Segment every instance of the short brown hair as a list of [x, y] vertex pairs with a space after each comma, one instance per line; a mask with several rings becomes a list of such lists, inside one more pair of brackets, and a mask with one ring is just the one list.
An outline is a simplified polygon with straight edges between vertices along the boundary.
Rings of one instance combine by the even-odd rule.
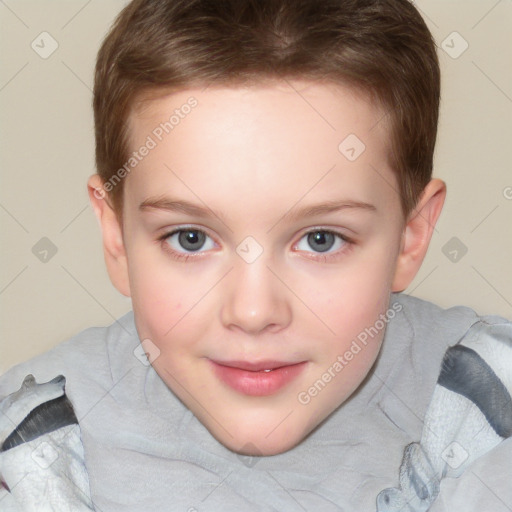
[[[355, 86], [379, 103], [389, 115], [390, 139], [389, 163], [396, 174], [404, 219], [410, 214], [432, 174], [440, 98], [440, 72], [435, 43], [422, 17], [409, 0], [134, 0], [121, 11], [99, 50], [96, 67], [93, 104], [94, 108], [97, 171], [105, 183], [126, 163], [129, 153], [129, 117], [136, 102], [152, 91], [182, 89], [213, 84], [251, 83], [266, 79], [295, 79], [325, 81]], [[122, 182], [109, 193], [118, 216], [122, 211]]]

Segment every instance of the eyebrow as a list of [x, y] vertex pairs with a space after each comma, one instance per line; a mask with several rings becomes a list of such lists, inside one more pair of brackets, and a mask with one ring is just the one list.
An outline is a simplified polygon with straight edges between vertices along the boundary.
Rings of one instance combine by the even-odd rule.
[[[225, 216], [220, 212], [214, 210], [208, 207], [192, 203], [188, 201], [175, 199], [166, 197], [158, 197], [145, 199], [139, 206], [139, 211], [145, 211], [155, 209], [173, 212], [178, 212], [193, 216], [204, 218], [208, 218], [214, 216], [225, 221]], [[378, 211], [374, 205], [363, 201], [347, 200], [338, 200], [336, 201], [329, 201], [313, 205], [307, 206], [293, 212], [290, 210], [281, 218], [291, 222], [304, 218], [346, 210], [359, 210], [372, 212]]]

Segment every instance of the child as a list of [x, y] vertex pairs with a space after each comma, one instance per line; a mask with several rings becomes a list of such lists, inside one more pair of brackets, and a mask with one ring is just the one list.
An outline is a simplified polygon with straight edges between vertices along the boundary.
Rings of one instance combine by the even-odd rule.
[[511, 505], [511, 364], [512, 323], [497, 316], [480, 317], [467, 307], [441, 308], [403, 293], [420, 268], [446, 195], [445, 183], [431, 176], [439, 107], [440, 75], [434, 42], [419, 13], [408, 0], [173, 0], [133, 0], [120, 14], [98, 54], [94, 95], [97, 173], [88, 182], [90, 200], [101, 225], [107, 270], [116, 289], [132, 299], [133, 311], [106, 328], [90, 328], [45, 354], [10, 370], [0, 379], [0, 398], [15, 392], [29, 373], [42, 383], [61, 375], [80, 425], [93, 506], [101, 511], [422, 510], [507, 510]]

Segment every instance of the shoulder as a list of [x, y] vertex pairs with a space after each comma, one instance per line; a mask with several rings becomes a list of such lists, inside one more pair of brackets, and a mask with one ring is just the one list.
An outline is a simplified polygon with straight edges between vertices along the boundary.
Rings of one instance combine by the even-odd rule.
[[424, 327], [433, 328], [437, 331], [441, 329], [449, 329], [453, 327], [459, 328], [464, 326], [471, 325], [482, 317], [472, 308], [463, 305], [459, 305], [446, 308], [427, 300], [403, 293], [391, 293], [391, 303], [396, 302], [401, 305], [404, 314], [411, 327], [414, 331], [421, 332]]
[[113, 372], [121, 371], [121, 366], [129, 362], [129, 355], [134, 359], [133, 352], [138, 343], [133, 317], [133, 312], [129, 312], [109, 326], [105, 327], [93, 327], [86, 329], [69, 339], [59, 344], [50, 350], [15, 366], [10, 369], [0, 377], [0, 399], [18, 390], [27, 374], [32, 374], [38, 383], [46, 382], [54, 378], [58, 375], [64, 375], [66, 379], [66, 392], [71, 399], [75, 394], [94, 387], [109, 388], [113, 380]]
[[394, 310], [387, 325], [381, 352], [372, 373], [377, 392], [372, 393], [372, 400], [395, 425], [410, 436], [411, 441], [417, 439], [423, 427], [423, 418], [432, 398], [446, 352], [451, 347], [468, 340], [486, 340], [485, 345], [512, 339], [512, 323], [505, 318], [491, 315], [480, 315], [471, 308], [464, 306], [458, 306], [443, 308], [431, 302], [402, 293], [392, 294], [388, 313]]
[[502, 341], [511, 339], [512, 320], [496, 315], [481, 315], [471, 308], [464, 306], [455, 306], [448, 308], [443, 308], [433, 303], [407, 294], [392, 294], [391, 304], [401, 318], [399, 322], [390, 322], [389, 329], [393, 341], [389, 344], [402, 342], [410, 346], [415, 351], [432, 351], [439, 347], [443, 353], [448, 348], [460, 342], [464, 338], [473, 342], [478, 339], [491, 338]]
[[445, 309], [426, 301], [402, 294], [399, 299], [405, 317], [410, 338], [411, 351], [413, 355], [420, 356], [422, 361], [427, 362], [429, 354], [437, 353], [432, 370], [436, 379], [441, 371], [441, 367], [451, 355], [458, 355], [460, 359], [473, 363], [477, 360], [492, 367], [508, 385], [512, 389], [512, 378], [510, 377], [512, 352], [512, 320], [496, 315], [480, 315], [472, 309], [465, 306], [457, 306]]
[[[397, 510], [407, 501], [411, 510], [426, 510], [425, 506], [435, 502], [434, 510], [482, 510], [475, 503], [484, 504], [480, 496], [489, 494], [491, 487], [486, 486], [490, 479], [496, 486], [496, 493], [511, 500], [507, 482], [512, 472], [511, 452], [512, 424], [512, 321], [496, 315], [479, 315], [469, 308], [459, 307], [442, 310], [409, 297], [405, 299], [409, 306], [410, 320], [419, 316], [426, 325], [410, 326], [414, 334], [410, 343], [418, 345], [417, 354], [422, 352], [421, 345], [427, 345], [428, 350], [423, 350], [424, 359], [416, 360], [410, 355], [409, 365], [413, 368], [402, 367], [402, 373], [411, 373], [408, 381], [398, 379], [394, 391], [412, 409], [416, 403], [406, 398], [416, 398], [423, 395], [423, 401], [428, 398], [428, 408], [415, 409], [422, 431], [421, 436], [413, 436], [414, 442], [406, 447], [399, 473], [399, 486], [382, 492], [378, 499], [379, 511]], [[395, 418], [403, 419], [406, 415], [395, 407]], [[429, 351], [433, 346], [436, 353], [428, 359]], [[427, 366], [429, 371], [421, 373]]]
[[473, 329], [482, 323], [486, 325], [486, 317], [481, 317], [472, 309], [465, 306], [456, 306], [445, 309], [431, 302], [403, 293], [391, 293], [389, 308], [385, 315], [388, 319], [381, 351], [376, 367], [381, 377], [386, 379], [388, 386], [401, 382], [402, 378], [409, 374], [414, 381], [430, 381], [431, 386], [435, 383], [445, 351], [451, 346], [456, 344]]

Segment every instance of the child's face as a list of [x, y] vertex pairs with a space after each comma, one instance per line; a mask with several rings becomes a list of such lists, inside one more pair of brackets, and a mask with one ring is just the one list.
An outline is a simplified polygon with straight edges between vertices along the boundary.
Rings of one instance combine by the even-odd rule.
[[[380, 348], [401, 241], [403, 223], [396, 179], [387, 164], [388, 134], [382, 112], [342, 87], [286, 82], [265, 87], [190, 90], [152, 101], [131, 120], [133, 149], [156, 144], [131, 172], [125, 182], [123, 221], [129, 285], [140, 340], [149, 339], [161, 352], [152, 364], [162, 379], [222, 444], [237, 452], [273, 454], [292, 448], [354, 392], [372, 366]], [[160, 126], [175, 113], [173, 128], [167, 135]], [[373, 326], [379, 331], [363, 343], [361, 333]], [[331, 211], [311, 207], [328, 204], [341, 206]], [[182, 109], [192, 95], [198, 105]], [[367, 147], [358, 157], [361, 147], [355, 134]], [[148, 344], [150, 354], [158, 352]]]

